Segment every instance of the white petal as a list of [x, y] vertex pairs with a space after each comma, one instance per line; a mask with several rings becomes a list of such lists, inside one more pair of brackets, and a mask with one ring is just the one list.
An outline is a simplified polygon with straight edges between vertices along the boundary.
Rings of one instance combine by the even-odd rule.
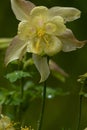
[[35, 6], [32, 2], [23, 0], [11, 0], [11, 5], [14, 13], [17, 19], [21, 21], [27, 19], [29, 19], [29, 16], [30, 12]]
[[78, 41], [75, 37], [73, 33], [70, 29], [67, 29], [65, 33], [63, 35], [59, 36], [58, 36], [63, 44], [63, 49], [61, 49], [65, 52], [76, 50], [78, 48], [80, 48], [84, 46], [87, 42], [87, 40], [85, 41]]
[[50, 16], [60, 16], [64, 18], [65, 22], [70, 21], [76, 20], [76, 19], [80, 18], [81, 11], [75, 8], [71, 7], [54, 7], [50, 8], [49, 12]]
[[23, 58], [22, 57], [26, 51], [26, 46], [27, 46], [24, 42], [19, 39], [18, 39], [17, 35], [13, 40], [10, 45], [7, 49], [5, 59], [5, 65], [9, 65], [7, 64], [9, 63], [17, 59]]
[[[51, 56], [61, 51], [62, 49], [62, 44], [60, 40], [56, 37], [55, 36], [51, 36], [48, 41], [48, 43], [45, 43], [45, 46], [44, 51], [47, 55]], [[47, 39], [43, 39], [46, 40], [47, 42]]]
[[50, 73], [49, 67], [47, 61], [47, 57], [43, 57], [38, 55], [33, 54], [32, 59], [33, 57], [34, 63], [41, 76], [40, 82], [45, 82], [43, 81], [47, 80], [48, 77]]

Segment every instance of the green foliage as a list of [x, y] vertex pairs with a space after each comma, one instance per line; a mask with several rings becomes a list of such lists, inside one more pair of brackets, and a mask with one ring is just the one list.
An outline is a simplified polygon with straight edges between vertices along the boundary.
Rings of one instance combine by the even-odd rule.
[[31, 77], [31, 76], [28, 72], [20, 71], [15, 71], [6, 75], [6, 78], [12, 83], [18, 80], [19, 79], [27, 77]]
[[0, 104], [9, 105], [19, 105], [22, 100], [21, 101], [20, 95], [20, 91], [17, 91], [17, 89], [10, 90], [6, 89], [2, 88], [4, 89], [0, 89]]
[[[26, 84], [24, 86], [25, 95], [29, 95], [30, 99], [30, 100], [34, 100], [36, 98], [42, 97], [43, 87], [42, 85], [36, 85], [31, 81], [30, 81], [26, 82]], [[65, 95], [69, 95], [69, 92], [65, 92], [61, 89], [63, 88], [57, 88], [57, 89], [47, 86], [46, 97], [50, 99], [55, 97], [59, 95], [64, 96]]]
[[84, 74], [79, 76], [79, 78], [80, 79], [76, 80], [82, 84], [81, 89], [79, 94], [87, 98], [87, 73]]
[[[19, 86], [11, 85], [11, 89], [10, 90], [5, 88], [0, 88], [0, 104], [11, 105], [18, 105], [22, 102], [23, 104], [27, 104], [27, 99], [28, 99], [30, 103], [31, 101], [37, 99], [35, 98], [40, 98], [42, 97], [43, 87], [42, 85], [35, 85], [32, 81], [28, 81], [24, 84], [23, 89], [24, 90], [23, 101], [21, 98], [21, 91]], [[69, 95], [69, 92], [65, 92], [60, 88], [55, 89], [53, 88], [47, 87], [47, 91], [46, 96], [48, 99], [51, 99], [59, 95], [63, 96], [65, 95]]]
[[0, 38], [0, 49], [3, 49], [8, 47], [12, 39], [10, 38]]
[[87, 77], [87, 73], [84, 74], [79, 76], [79, 79], [77, 81], [83, 84], [84, 84], [85, 80], [86, 82]]
[[66, 78], [65, 76], [55, 71], [56, 72], [52, 71], [52, 75], [56, 78], [62, 82], [65, 82]]

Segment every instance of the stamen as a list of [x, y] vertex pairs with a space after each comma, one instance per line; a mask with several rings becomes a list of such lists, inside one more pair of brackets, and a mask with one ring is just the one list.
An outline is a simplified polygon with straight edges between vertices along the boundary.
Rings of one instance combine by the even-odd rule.
[[43, 37], [44, 40], [47, 45], [48, 46], [49, 46], [49, 42], [47, 38], [45, 37]]
[[41, 37], [40, 39], [39, 37], [36, 43], [36, 47], [35, 47], [37, 51], [39, 50], [40, 46]]
[[37, 34], [40, 38], [41, 37], [45, 34], [45, 31], [43, 29], [39, 29]]

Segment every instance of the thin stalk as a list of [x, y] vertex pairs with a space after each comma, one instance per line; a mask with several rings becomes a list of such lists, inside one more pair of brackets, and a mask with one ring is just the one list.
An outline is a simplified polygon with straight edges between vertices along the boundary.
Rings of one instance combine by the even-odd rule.
[[[22, 101], [23, 99], [24, 94], [23, 81], [23, 77], [20, 82], [20, 97]], [[23, 103], [21, 102], [19, 106], [19, 122], [22, 123], [22, 118], [23, 112], [22, 114], [23, 110]]]
[[[24, 86], [24, 81], [22, 77], [19, 82], [20, 90], [20, 98], [22, 102], [24, 94], [24, 89], [23, 84]], [[17, 111], [18, 115], [18, 120], [20, 123], [21, 125], [22, 121], [22, 117], [23, 105], [21, 101], [18, 107], [18, 113]], [[19, 60], [18, 66], [18, 70], [23, 70], [23, 68], [21, 62]]]
[[44, 83], [43, 91], [42, 104], [41, 112], [40, 117], [38, 124], [38, 129], [36, 130], [41, 130], [42, 128], [43, 119], [44, 115], [45, 106], [46, 98], [46, 80]]
[[78, 125], [77, 130], [80, 130], [81, 116], [82, 114], [82, 101], [83, 95], [80, 95], [80, 99], [79, 106], [79, 112]]

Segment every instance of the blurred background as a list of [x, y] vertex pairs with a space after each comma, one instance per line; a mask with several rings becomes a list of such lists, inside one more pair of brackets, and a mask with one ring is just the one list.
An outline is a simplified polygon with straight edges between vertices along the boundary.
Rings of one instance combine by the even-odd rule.
[[[45, 113], [44, 116], [43, 130], [61, 130], [62, 127], [66, 128], [63, 130], [69, 130], [70, 127], [71, 129], [72, 130], [76, 130], [78, 121], [79, 101], [79, 92], [81, 85], [77, 82], [78, 76], [83, 74], [87, 72], [87, 45], [83, 47], [83, 48], [76, 51], [66, 53], [62, 52], [61, 52], [52, 58], [66, 73], [70, 76], [66, 78], [65, 82], [62, 82], [51, 75], [47, 82], [48, 86], [55, 88], [62, 88], [64, 92], [68, 92], [71, 94], [67, 95], [59, 95], [53, 98], [50, 98], [46, 99]], [[56, 6], [75, 7], [81, 10], [82, 11], [81, 18], [75, 21], [68, 23], [67, 22], [67, 27], [69, 27], [74, 33], [78, 40], [86, 40], [87, 38], [87, 0], [31, 0], [34, 4], [39, 5], [43, 5], [49, 7]], [[0, 38], [6, 38], [13, 37], [16, 35], [17, 31], [18, 22], [15, 17], [11, 9], [10, 0], [1, 0], [0, 3]], [[24, 120], [25, 120], [26, 124], [30, 124], [36, 130], [37, 122], [37, 121], [39, 117], [41, 106], [41, 98], [36, 98], [30, 105], [28, 110], [27, 110], [23, 116]], [[4, 76], [6, 69], [4, 65], [5, 48], [3, 51], [1, 48], [0, 53], [0, 87], [8, 87], [9, 83], [8, 82], [4, 77]], [[80, 130], [83, 130], [86, 126], [87, 128], [87, 98], [85, 97], [83, 98], [82, 107], [82, 114]]]

